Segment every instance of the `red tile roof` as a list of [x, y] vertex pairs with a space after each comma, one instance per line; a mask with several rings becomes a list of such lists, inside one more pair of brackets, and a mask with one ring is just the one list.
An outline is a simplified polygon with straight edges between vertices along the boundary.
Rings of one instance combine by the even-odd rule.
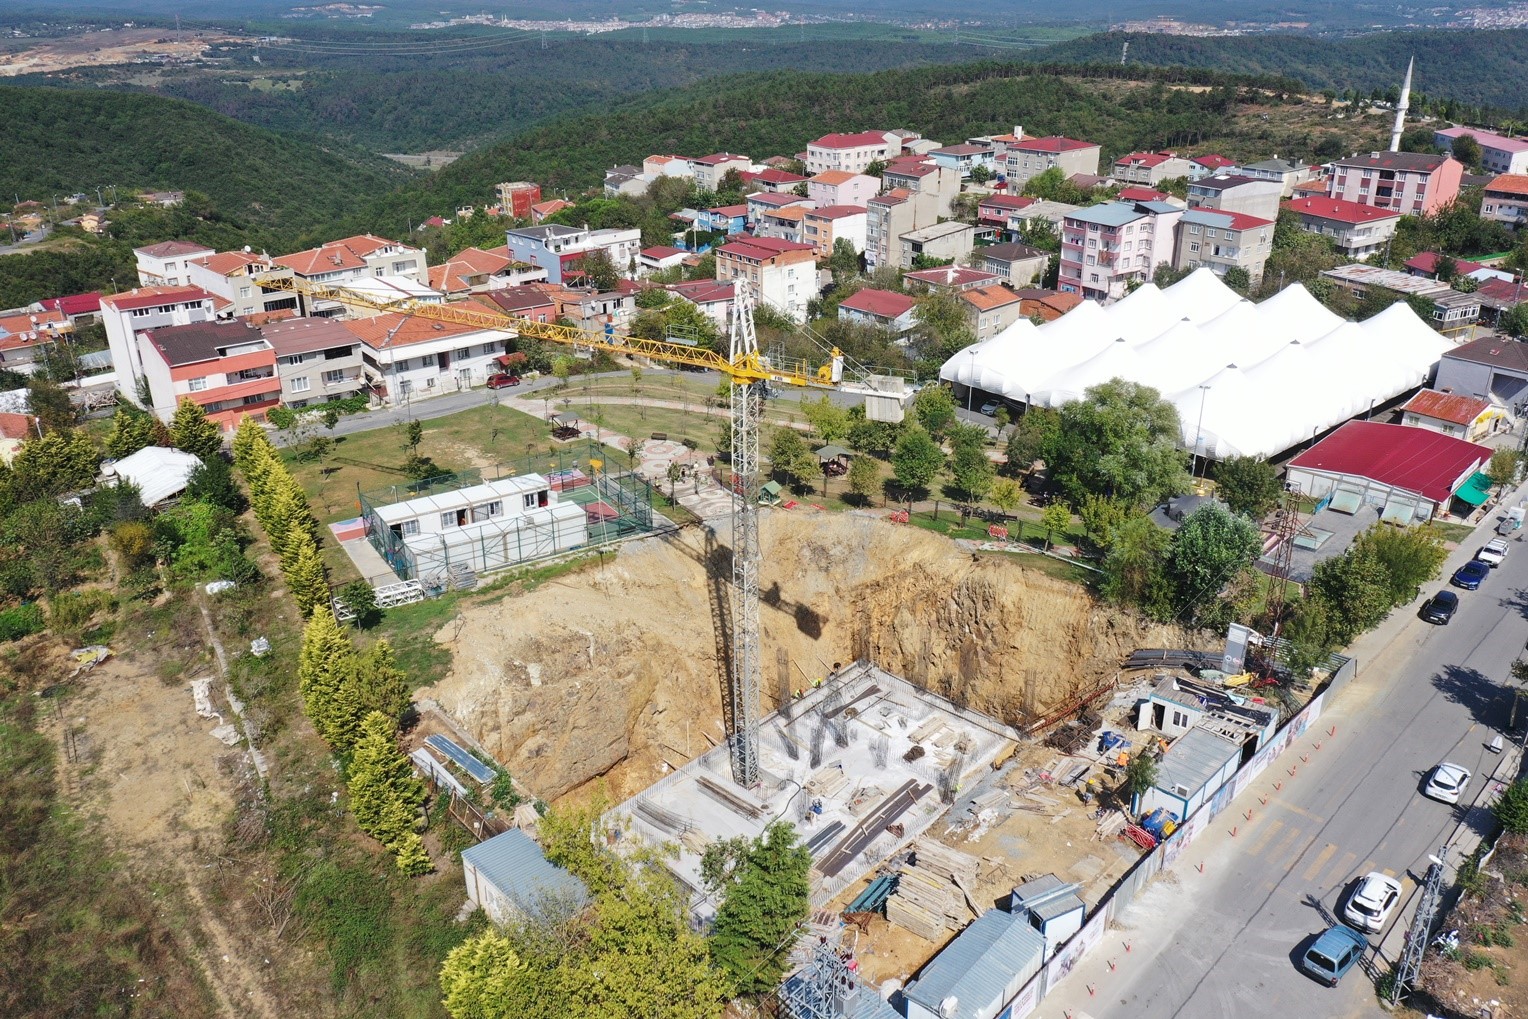
[[1122, 189], [1118, 196], [1121, 201], [1165, 201], [1172, 196], [1150, 188], [1136, 186]]
[[883, 176], [910, 177], [922, 177], [939, 172], [940, 168], [935, 165], [921, 161], [916, 163], [909, 162], [898, 165], [889, 165], [883, 172]]
[[1237, 230], [1242, 230], [1263, 228], [1275, 226], [1274, 222], [1243, 213], [1224, 210], [1200, 208], [1188, 211], [1207, 216], [1215, 216], [1230, 221], [1230, 227]]
[[887, 146], [891, 144], [882, 132], [870, 132], [853, 133], [830, 133], [808, 144], [813, 147], [831, 149], [847, 149], [871, 146]]
[[1057, 153], [1086, 148], [1095, 147], [1095, 143], [1086, 142], [1059, 136], [1024, 138], [1009, 146], [1009, 149], [1032, 152]]
[[135, 253], [141, 253], [154, 258], [171, 258], [194, 253], [207, 252], [214, 250], [205, 245], [181, 240], [171, 240], [141, 247], [134, 249]]
[[[1418, 253], [1404, 263], [1407, 268], [1426, 274], [1431, 274], [1437, 271], [1440, 256], [1438, 252], [1425, 251]], [[1464, 259], [1455, 259], [1456, 272], [1460, 274], [1467, 274], [1483, 268], [1482, 264]]]
[[1302, 214], [1343, 223], [1356, 224], [1400, 218], [1401, 212], [1381, 209], [1360, 203], [1319, 196], [1291, 199], [1280, 203], [1283, 209]]
[[467, 277], [500, 272], [513, 263], [513, 259], [507, 256], [475, 248], [466, 248], [441, 265], [428, 268], [428, 279], [430, 288], [446, 293], [457, 293], [471, 288], [472, 284]]
[[1432, 173], [1448, 161], [1450, 157], [1441, 155], [1409, 152], [1378, 152], [1333, 160], [1332, 166], [1400, 170]]
[[850, 205], [829, 205], [806, 211], [806, 219], [835, 220], [860, 215], [865, 215], [867, 211], [866, 207]]
[[206, 300], [214, 300], [213, 296], [201, 288], [193, 286], [175, 286], [171, 287], [143, 287], [117, 294], [102, 296], [101, 305], [121, 311], [155, 306], [186, 303], [195, 303]]
[[[380, 349], [385, 345], [390, 349], [483, 331], [479, 326], [431, 320], [394, 313], [386, 313], [368, 318], [345, 321], [344, 325], [354, 336], [374, 349]], [[388, 340], [389, 332], [393, 337]]]
[[1192, 157], [1191, 161], [1197, 164], [1208, 168], [1213, 171], [1217, 171], [1237, 165], [1233, 160], [1218, 154], [1209, 154], [1204, 156]]
[[979, 202], [978, 209], [993, 208], [1019, 210], [1034, 204], [1037, 200], [1033, 198], [1010, 195], [993, 195], [983, 199]]
[[692, 160], [691, 162], [704, 165], [714, 165], [741, 160], [745, 162], [751, 162], [748, 156], [723, 152], [709, 155]]
[[1137, 165], [1151, 167], [1157, 166], [1171, 158], [1176, 158], [1170, 153], [1151, 153], [1137, 152], [1121, 157], [1115, 161], [1115, 165]]
[[980, 311], [988, 311], [1021, 302], [1022, 298], [1007, 287], [996, 285], [997, 286], [976, 287], [959, 292], [959, 297]]
[[665, 289], [697, 305], [732, 300], [735, 295], [735, 285], [729, 281], [700, 280], [669, 285]]
[[791, 185], [807, 181], [806, 177], [771, 167], [757, 173], [749, 174], [750, 179], [763, 183], [777, 185]]
[[840, 302], [840, 307], [875, 317], [891, 320], [897, 319], [916, 306], [917, 301], [909, 296], [895, 292], [871, 288], [864, 288]]
[[1387, 486], [1418, 493], [1435, 502], [1445, 504], [1470, 473], [1491, 459], [1492, 449], [1426, 429], [1368, 421], [1349, 421], [1325, 438], [1291, 460], [1289, 466], [1368, 478]]
[[28, 440], [36, 434], [33, 419], [30, 415], [18, 413], [0, 412], [0, 437], [13, 440]]
[[681, 249], [663, 245], [656, 245], [641, 249], [640, 255], [651, 259], [659, 260], [668, 258], [686, 253]]
[[39, 303], [49, 310], [57, 310], [70, 317], [99, 312], [101, 297], [101, 292], [89, 292], [87, 293], [47, 299]]
[[318, 247], [278, 257], [272, 260], [274, 264], [286, 267], [301, 275], [317, 275], [338, 270], [361, 268], [366, 265], [365, 257], [384, 247], [392, 246], [407, 247], [396, 242], [371, 235], [359, 235], [328, 242]]
[[1491, 406], [1490, 402], [1482, 398], [1427, 389], [1418, 393], [1402, 407], [1403, 411], [1434, 419], [1462, 425], [1470, 425]]
[[266, 258], [241, 251], [229, 251], [194, 260], [194, 263], [205, 268], [214, 273], [225, 276], [242, 268], [257, 264], [265, 264]]
[[37, 313], [23, 312], [10, 315], [0, 316], [0, 350], [22, 349], [57, 337], [59, 330], [67, 331], [73, 329], [68, 317], [60, 311], [49, 310]]
[[1528, 196], [1528, 174], [1503, 174], [1496, 177], [1486, 186], [1485, 190], [1489, 192], [1497, 192], [1522, 196]]
[[746, 216], [747, 208], [746, 204], [736, 204], [716, 207], [706, 210], [713, 214], [725, 216], [731, 218]]

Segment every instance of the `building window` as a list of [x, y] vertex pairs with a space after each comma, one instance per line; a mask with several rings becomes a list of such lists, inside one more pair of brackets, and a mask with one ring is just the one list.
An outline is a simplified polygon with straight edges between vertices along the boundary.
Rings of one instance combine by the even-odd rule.
[[417, 519], [411, 519], [400, 522], [400, 533], [405, 536], [411, 536], [420, 534], [419, 523]]
[[529, 509], [536, 508], [538, 499], [535, 493], [523, 495], [523, 508]]
[[206, 377], [193, 378], [188, 380], [188, 391], [193, 392], [197, 392], [204, 391], [207, 387], [207, 381]]
[[246, 299], [250, 297], [252, 292], [252, 288], [247, 286], [239, 287], [239, 297], [242, 299]]
[[332, 370], [324, 372], [322, 376], [324, 385], [335, 385], [344, 382], [344, 370]]
[[1197, 242], [1190, 242], [1189, 246], [1190, 252], [1198, 252], [1200, 249], [1200, 244]]
[[503, 505], [501, 501], [493, 501], [488, 504], [486, 508], [487, 516], [491, 517], [503, 515]]
[[1194, 225], [1189, 225], [1189, 234], [1194, 235], [1199, 235], [1201, 232], [1201, 228]]
[[454, 357], [458, 359], [464, 359], [470, 357], [472, 352], [470, 347], [458, 348], [454, 353]]
[[301, 354], [283, 356], [280, 363], [285, 366], [296, 366], [302, 364], [305, 360], [305, 355]]
[[457, 522], [457, 514], [453, 511], [451, 512], [442, 512], [440, 515], [440, 524], [442, 528], [447, 528], [456, 526]]
[[291, 392], [298, 393], [308, 391], [311, 387], [310, 378], [307, 376], [301, 376], [290, 379], [288, 383], [288, 387]]
[[1175, 727], [1187, 727], [1189, 723], [1188, 716], [1183, 712], [1174, 709], [1172, 721]]

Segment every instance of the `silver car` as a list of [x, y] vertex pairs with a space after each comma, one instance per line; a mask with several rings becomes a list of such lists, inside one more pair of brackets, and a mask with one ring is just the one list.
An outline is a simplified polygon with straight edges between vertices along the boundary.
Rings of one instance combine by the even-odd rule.
[[1435, 767], [1432, 771], [1424, 790], [1424, 796], [1449, 804], [1458, 804], [1471, 775], [1470, 771], [1456, 764], [1445, 762]]

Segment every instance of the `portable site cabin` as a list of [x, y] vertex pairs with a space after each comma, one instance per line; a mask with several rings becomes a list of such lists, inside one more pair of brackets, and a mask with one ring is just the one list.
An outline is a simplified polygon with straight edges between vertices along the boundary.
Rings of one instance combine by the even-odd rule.
[[1041, 934], [1045, 941], [1044, 958], [1047, 962], [1058, 948], [1080, 930], [1085, 916], [1085, 904], [1077, 894], [1078, 885], [1062, 883], [1054, 874], [1046, 874], [1016, 887], [1012, 893], [1010, 911], [1026, 918], [1032, 928]]
[[464, 565], [478, 572], [486, 572], [576, 548], [588, 541], [587, 515], [577, 503], [563, 503], [547, 478], [539, 474], [528, 474], [368, 508], [366, 532], [385, 559], [406, 579], [429, 579], [443, 575], [451, 565]]
[[1045, 947], [1044, 937], [1030, 926], [1025, 916], [994, 908], [969, 925], [937, 954], [905, 989], [903, 996], [908, 1019], [996, 1019], [1042, 966]]
[[477, 905], [496, 923], [503, 923], [517, 915], [536, 915], [548, 907], [555, 912], [580, 906], [588, 901], [587, 887], [577, 877], [549, 862], [538, 845], [517, 827], [462, 851], [461, 857], [468, 899]]

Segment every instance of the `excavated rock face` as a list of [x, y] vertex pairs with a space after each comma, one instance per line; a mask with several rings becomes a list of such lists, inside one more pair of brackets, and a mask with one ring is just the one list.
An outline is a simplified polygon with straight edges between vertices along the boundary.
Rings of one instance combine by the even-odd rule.
[[[439, 635], [456, 650], [452, 674], [426, 692], [478, 737], [511, 772], [546, 799], [557, 798], [603, 775], [613, 796], [626, 796], [723, 739], [724, 650], [717, 641], [716, 606], [726, 602], [726, 552], [692, 529], [681, 536], [628, 544], [614, 561], [519, 596], [467, 611], [465, 626]], [[833, 664], [865, 657], [953, 700], [1011, 723], [1042, 716], [1109, 676], [1125, 653], [1137, 646], [1171, 646], [1183, 636], [1099, 605], [1085, 590], [999, 557], [973, 557], [945, 539], [913, 528], [858, 516], [772, 512], [763, 518], [762, 690], [765, 709], [829, 671]], [[706, 561], [724, 567], [707, 575]]]

